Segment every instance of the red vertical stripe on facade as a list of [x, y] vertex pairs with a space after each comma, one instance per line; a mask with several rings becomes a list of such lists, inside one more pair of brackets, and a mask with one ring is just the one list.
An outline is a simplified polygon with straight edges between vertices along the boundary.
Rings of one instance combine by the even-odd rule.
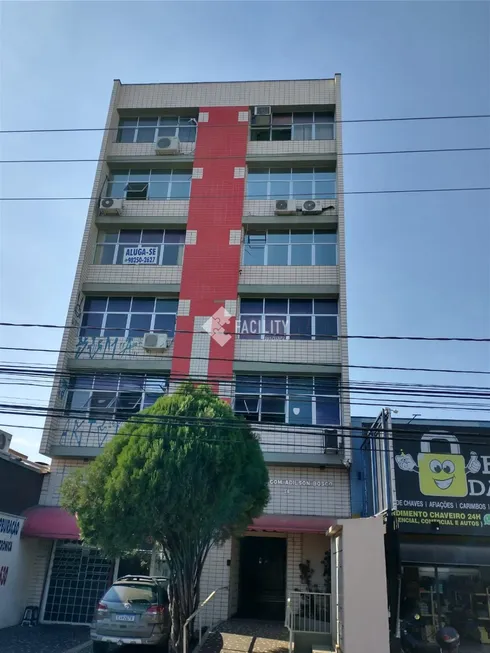
[[[194, 318], [198, 316], [210, 316], [225, 305], [225, 300], [236, 300], [240, 268], [240, 245], [230, 245], [230, 230], [241, 230], [244, 198], [244, 178], [234, 179], [235, 168], [245, 168], [248, 137], [248, 122], [238, 122], [239, 111], [248, 111], [248, 107], [201, 107], [200, 111], [209, 113], [209, 121], [199, 123], [194, 162], [194, 168], [203, 168], [202, 179], [193, 179], [190, 199], [187, 230], [197, 230], [197, 243], [185, 247], [180, 295], [180, 299], [190, 299], [190, 317], [177, 319], [177, 331], [192, 331], [194, 327]], [[211, 339], [209, 357], [208, 375], [212, 378], [232, 378], [235, 338], [233, 337], [222, 347]], [[171, 373], [177, 375], [188, 374], [192, 347], [192, 334], [176, 333]], [[235, 318], [224, 329], [234, 332]]]

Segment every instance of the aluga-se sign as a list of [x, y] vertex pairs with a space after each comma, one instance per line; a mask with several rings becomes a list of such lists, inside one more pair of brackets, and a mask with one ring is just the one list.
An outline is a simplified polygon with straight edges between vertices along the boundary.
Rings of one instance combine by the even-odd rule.
[[477, 431], [472, 435], [467, 432], [430, 431], [423, 433], [406, 433], [404, 426], [404, 434], [397, 434], [393, 428], [396, 490], [397, 503], [395, 513], [401, 530], [416, 532], [431, 530], [436, 523], [439, 530], [460, 533], [471, 530], [472, 534], [490, 535], [490, 439]]

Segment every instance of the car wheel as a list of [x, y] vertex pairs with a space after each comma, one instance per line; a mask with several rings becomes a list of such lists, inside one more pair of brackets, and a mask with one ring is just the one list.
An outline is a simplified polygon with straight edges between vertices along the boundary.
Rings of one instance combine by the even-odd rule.
[[93, 653], [108, 653], [109, 649], [109, 645], [107, 642], [103, 642], [93, 641], [92, 644], [92, 649]]

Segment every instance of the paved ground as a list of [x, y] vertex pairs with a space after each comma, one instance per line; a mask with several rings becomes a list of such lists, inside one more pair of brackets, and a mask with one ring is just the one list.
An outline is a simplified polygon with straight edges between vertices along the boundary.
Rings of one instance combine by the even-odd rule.
[[219, 631], [209, 636], [201, 649], [201, 653], [288, 653], [288, 630], [280, 623], [273, 623], [251, 620], [242, 620], [234, 619], [221, 624]]
[[[26, 627], [16, 626], [0, 630], [0, 653], [64, 653], [74, 647], [84, 642], [89, 640], [89, 631], [88, 627], [55, 625], [52, 626], [40, 625], [32, 628]], [[86, 651], [90, 650], [89, 646]]]

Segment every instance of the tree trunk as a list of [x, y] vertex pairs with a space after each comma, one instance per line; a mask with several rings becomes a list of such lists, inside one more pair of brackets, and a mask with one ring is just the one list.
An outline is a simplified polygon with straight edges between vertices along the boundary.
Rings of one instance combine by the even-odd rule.
[[[190, 645], [194, 630], [194, 624], [192, 621], [188, 627], [188, 639], [189, 649], [185, 652], [183, 651], [184, 641], [184, 624], [189, 617], [197, 609], [199, 602], [199, 586], [194, 580], [196, 576], [193, 561], [189, 565], [179, 569], [179, 574], [172, 574], [173, 578], [169, 588], [170, 613], [171, 621], [171, 629], [169, 645], [170, 649], [174, 653], [190, 653], [191, 649]], [[200, 578], [202, 567], [197, 574]]]

